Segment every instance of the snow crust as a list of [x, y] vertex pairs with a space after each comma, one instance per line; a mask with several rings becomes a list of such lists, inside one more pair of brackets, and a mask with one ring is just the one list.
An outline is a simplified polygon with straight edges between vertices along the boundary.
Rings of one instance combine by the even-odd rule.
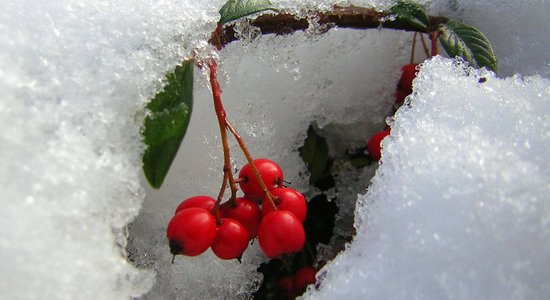
[[[219, 17], [217, 12], [225, 1], [152, 1], [10, 0], [0, 2], [0, 184], [3, 188], [0, 200], [0, 296], [6, 299], [247, 299], [262, 280], [255, 268], [265, 259], [255, 243], [244, 254], [243, 263], [219, 261], [210, 251], [196, 258], [179, 258], [171, 265], [164, 229], [176, 205], [187, 196], [216, 193], [220, 182], [221, 151], [205, 75], [196, 71], [195, 107], [188, 133], [163, 189], [151, 191], [141, 173], [140, 155], [143, 150], [139, 130], [146, 102], [162, 88], [164, 75], [206, 42]], [[339, 295], [355, 298], [542, 298], [549, 293], [549, 190], [549, 80], [538, 76], [499, 78], [487, 73], [475, 73], [440, 57], [423, 66], [409, 107], [400, 108], [392, 126], [392, 135], [385, 142], [384, 159], [366, 196], [360, 196], [355, 219], [358, 236], [348, 249], [321, 272], [322, 285], [308, 297], [333, 299]], [[228, 113], [255, 155], [278, 160], [295, 188], [311, 194], [303, 164], [296, 151], [305, 136], [308, 125], [315, 123], [333, 137], [332, 152], [361, 144], [384, 125], [384, 116], [391, 112], [393, 90], [399, 76], [399, 67], [407, 62], [411, 35], [402, 32], [333, 30], [320, 36], [300, 32], [291, 36], [254, 38], [253, 31], [247, 40], [231, 44], [221, 52], [223, 96]], [[481, 29], [494, 44], [503, 77], [519, 73], [550, 77], [547, 30], [548, 1], [422, 1], [432, 12], [455, 17]], [[338, 180], [348, 186], [338, 191], [342, 211], [338, 222], [342, 228], [351, 226], [357, 195], [364, 192], [375, 169], [371, 168]], [[309, 9], [328, 9], [333, 3], [387, 8], [391, 1], [277, 0], [279, 6], [306, 15]], [[237, 168], [245, 162], [232, 143]], [[243, 36], [251, 33], [244, 23]]]

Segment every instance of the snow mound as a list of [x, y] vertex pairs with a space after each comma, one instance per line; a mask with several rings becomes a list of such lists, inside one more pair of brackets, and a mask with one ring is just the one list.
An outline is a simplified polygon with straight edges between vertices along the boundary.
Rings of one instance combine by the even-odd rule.
[[24, 1], [1, 1], [0, 6], [0, 178], [2, 189], [0, 216], [0, 255], [2, 262], [0, 273], [0, 296], [7, 299], [121, 299], [139, 296], [152, 287], [153, 275], [151, 271], [138, 271], [125, 257], [126, 234], [124, 226], [138, 214], [145, 193], [140, 179], [142, 142], [139, 135], [140, 119], [145, 104], [161, 87], [165, 73], [183, 60], [193, 47], [193, 39], [204, 40], [217, 20], [217, 3], [198, 5], [184, 2], [132, 1]]
[[383, 158], [367, 194], [360, 197], [356, 212], [357, 235], [350, 246], [319, 273], [322, 280], [318, 291], [309, 290], [313, 299], [412, 299], [542, 299], [550, 293], [550, 226], [550, 80], [537, 77], [498, 79], [492, 73], [466, 68], [463, 63], [438, 57], [424, 63], [414, 84], [414, 93], [398, 111], [391, 125], [391, 135], [383, 141]]

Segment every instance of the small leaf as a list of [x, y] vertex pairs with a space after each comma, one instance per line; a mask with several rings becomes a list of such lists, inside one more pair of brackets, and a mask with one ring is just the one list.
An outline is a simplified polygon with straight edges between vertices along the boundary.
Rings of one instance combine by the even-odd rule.
[[193, 95], [193, 68], [194, 64], [189, 61], [185, 61], [182, 66], [177, 66], [173, 72], [167, 75], [167, 84], [164, 89], [155, 96], [148, 105], [149, 115], [145, 118], [142, 132], [147, 149], [145, 151], [142, 158], [144, 174], [153, 188], [160, 188], [165, 178], [176, 155], [189, 123], [192, 109]]
[[394, 15], [397, 20], [405, 22], [418, 29], [424, 31], [430, 26], [430, 22], [428, 17], [423, 8], [418, 4], [413, 2], [407, 1], [399, 1], [398, 3], [390, 8], [390, 13]]
[[269, 0], [229, 0], [220, 10], [219, 12], [221, 16], [219, 23], [221, 25], [231, 21], [236, 20], [245, 16], [255, 13], [267, 10], [278, 11]]
[[371, 157], [367, 153], [366, 147], [362, 147], [364, 148], [356, 149], [350, 149], [346, 154], [346, 160], [353, 166], [357, 168], [362, 168], [371, 164], [374, 162]]
[[334, 186], [334, 180], [330, 172], [330, 167], [332, 162], [329, 156], [327, 143], [325, 139], [318, 134], [312, 126], [309, 126], [307, 133], [307, 137], [304, 142], [304, 145], [299, 149], [301, 158], [305, 162], [310, 174], [309, 182], [322, 190], [327, 190]]
[[497, 71], [497, 60], [491, 44], [484, 34], [474, 27], [454, 21], [450, 20], [448, 22], [439, 26], [439, 40], [446, 51], [451, 57], [459, 56], [470, 63], [474, 67], [478, 68], [485, 67], [494, 71]]

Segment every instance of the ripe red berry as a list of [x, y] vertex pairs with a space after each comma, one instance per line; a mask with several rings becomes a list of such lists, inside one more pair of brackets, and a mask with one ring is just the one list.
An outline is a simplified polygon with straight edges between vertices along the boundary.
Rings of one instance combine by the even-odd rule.
[[[258, 170], [268, 190], [274, 188], [283, 186], [283, 173], [281, 168], [274, 162], [268, 159], [261, 158], [254, 160], [254, 164]], [[263, 198], [264, 192], [259, 183], [258, 183], [250, 165], [246, 164], [241, 170], [239, 174], [240, 181], [239, 183], [240, 187], [245, 195], [246, 196], [254, 200], [259, 200]]]
[[214, 240], [217, 230], [216, 221], [211, 213], [203, 208], [191, 207], [181, 211], [174, 216], [169, 223], [167, 229], [167, 236], [169, 240], [170, 250], [173, 255], [181, 254], [189, 256], [195, 256], [200, 254], [207, 250]]
[[294, 277], [292, 276], [285, 276], [277, 281], [277, 287], [279, 287], [284, 293], [287, 299], [289, 299], [293, 297], [294, 291]]
[[[206, 210], [211, 212], [214, 206], [215, 206], [216, 201], [213, 197], [206, 196], [200, 195], [202, 196], [195, 196], [187, 199], [181, 202], [176, 209], [175, 213], [177, 214], [179, 212], [187, 208], [194, 207], [202, 208]], [[222, 217], [221, 211], [217, 211], [218, 219]]]
[[224, 217], [231, 218], [237, 221], [243, 225], [247, 230], [249, 234], [249, 240], [257, 236], [258, 229], [262, 216], [260, 209], [258, 204], [244, 197], [239, 197], [241, 198], [236, 198], [234, 203], [223, 207], [222, 212]]
[[398, 88], [394, 94], [395, 98], [395, 103], [399, 105], [401, 105], [404, 103], [405, 99], [410, 93], [406, 93], [408, 92], [402, 90]]
[[316, 274], [317, 270], [315, 268], [311, 267], [304, 267], [297, 271], [295, 275], [294, 274], [294, 279], [293, 283], [294, 289], [297, 295], [301, 295], [306, 289], [309, 284], [314, 284], [316, 281]]
[[398, 84], [398, 88], [407, 93], [407, 95], [412, 93], [412, 83], [414, 79], [416, 76], [416, 70], [417, 64], [406, 64], [408, 65], [404, 65], [401, 69], [402, 72], [401, 77]]
[[237, 221], [229, 218], [223, 218], [219, 227], [211, 248], [215, 255], [222, 259], [231, 259], [240, 258], [248, 245], [249, 237], [249, 233], [243, 225]]
[[175, 213], [177, 213], [183, 210], [184, 209], [192, 207], [197, 207], [202, 208], [206, 210], [211, 211], [214, 206], [216, 201], [212, 197], [206, 196], [195, 196], [187, 199], [181, 202], [176, 209]]
[[260, 224], [258, 232], [258, 238], [260, 246], [264, 253], [270, 258], [274, 258], [284, 254], [296, 252], [300, 251], [303, 247], [305, 242], [305, 232], [301, 222], [294, 214], [288, 211], [278, 210], [266, 215]]
[[[278, 210], [284, 210], [292, 212], [302, 223], [305, 220], [307, 212], [307, 205], [305, 199], [303, 195], [297, 191], [291, 188], [286, 188], [276, 188], [271, 190], [271, 194], [273, 195], [273, 200], [276, 205]], [[270, 213], [274, 210], [271, 204], [264, 200], [262, 207], [262, 211], [263, 217]]]
[[377, 133], [373, 136], [371, 138], [368, 142], [367, 145], [367, 150], [372, 159], [376, 161], [379, 161], [381, 157], [381, 142], [384, 138], [390, 134], [390, 130], [385, 130]]

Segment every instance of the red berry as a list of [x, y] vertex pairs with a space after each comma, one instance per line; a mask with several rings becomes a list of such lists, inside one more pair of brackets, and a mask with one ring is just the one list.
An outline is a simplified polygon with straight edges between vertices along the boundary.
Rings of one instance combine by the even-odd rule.
[[376, 161], [379, 161], [381, 157], [381, 142], [384, 138], [390, 134], [390, 130], [385, 130], [377, 133], [373, 136], [371, 138], [368, 142], [367, 145], [367, 150], [372, 159]]
[[314, 284], [316, 281], [316, 274], [317, 270], [315, 268], [311, 267], [304, 267], [297, 271], [294, 277], [293, 285], [294, 287], [294, 291], [299, 295], [301, 295], [306, 289], [309, 284]]
[[202, 253], [208, 249], [214, 240], [217, 229], [216, 222], [212, 214], [203, 208], [191, 207], [181, 211], [172, 218], [167, 227], [167, 236], [169, 240], [170, 248], [171, 253], [175, 255], [180, 254], [191, 256], [196, 256]]
[[408, 92], [402, 90], [398, 88], [394, 94], [395, 98], [395, 103], [399, 105], [403, 104], [405, 99], [410, 93], [406, 93]]
[[407, 93], [407, 95], [412, 93], [412, 83], [414, 79], [416, 76], [416, 70], [417, 64], [406, 64], [408, 65], [404, 65], [401, 69], [402, 72], [401, 77], [398, 84], [398, 88]]
[[260, 224], [258, 232], [258, 238], [260, 246], [264, 253], [270, 258], [274, 258], [283, 254], [297, 252], [303, 248], [305, 241], [305, 232], [301, 222], [294, 214], [288, 211], [278, 210], [266, 215]]
[[237, 221], [229, 218], [224, 218], [221, 220], [222, 224], [219, 227], [211, 248], [215, 255], [222, 259], [229, 259], [240, 258], [248, 245], [249, 237], [249, 233], [243, 225]]
[[287, 298], [291, 298], [294, 292], [294, 280], [293, 276], [286, 276], [278, 280], [277, 285], [284, 293]]
[[247, 230], [249, 234], [249, 240], [257, 236], [258, 229], [261, 219], [262, 215], [258, 204], [246, 198], [241, 197], [235, 199], [235, 203], [227, 205], [223, 207], [222, 212], [224, 217], [231, 218], [241, 223]]
[[215, 204], [216, 200], [211, 197], [207, 196], [196, 196], [189, 198], [181, 202], [176, 209], [175, 213], [177, 213], [184, 209], [192, 207], [197, 207], [202, 208], [206, 210], [211, 211]]
[[[283, 186], [283, 173], [281, 168], [274, 162], [268, 159], [261, 158], [254, 160], [254, 164], [258, 170], [268, 190], [274, 188]], [[249, 164], [246, 164], [241, 170], [239, 174], [240, 181], [239, 183], [240, 187], [245, 195], [250, 198], [256, 200], [262, 199], [264, 195], [264, 192], [257, 181], [253, 171]]]
[[[179, 212], [187, 208], [194, 207], [202, 208], [206, 210], [211, 212], [213, 208], [215, 205], [216, 201], [214, 198], [207, 196], [195, 196], [190, 198], [189, 198], [181, 202], [176, 209], [175, 213], [177, 214]], [[217, 214], [219, 219], [222, 217], [222, 214], [219, 210]]]
[[[304, 221], [307, 213], [307, 205], [305, 199], [303, 195], [297, 191], [291, 188], [286, 188], [276, 188], [270, 191], [273, 196], [273, 200], [276, 205], [278, 210], [284, 210], [292, 212], [302, 223]], [[265, 200], [264, 201], [262, 207], [262, 212], [263, 216], [265, 216], [273, 211], [274, 211], [273, 206]]]

